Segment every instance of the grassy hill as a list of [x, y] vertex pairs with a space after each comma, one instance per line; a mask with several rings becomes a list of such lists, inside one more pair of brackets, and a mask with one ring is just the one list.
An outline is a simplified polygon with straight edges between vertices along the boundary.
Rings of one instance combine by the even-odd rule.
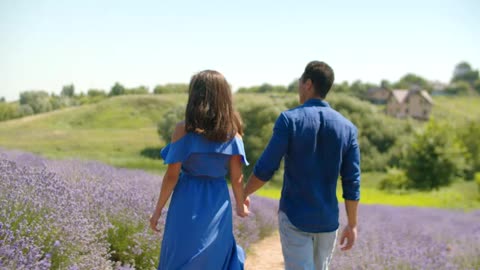
[[175, 104], [186, 102], [186, 95], [150, 95], [146, 96], [122, 96], [109, 99], [97, 104], [71, 108], [0, 123], [0, 147], [25, 150], [36, 153], [52, 158], [71, 158], [99, 160], [118, 167], [139, 168], [157, 172], [163, 162], [142, 156], [140, 152], [150, 148], [159, 148], [164, 144], [157, 134], [156, 127], [157, 123], [165, 111]]
[[453, 122], [468, 120], [476, 120], [480, 121], [480, 97], [476, 96], [469, 97], [434, 97], [434, 106], [432, 111], [432, 115], [435, 119], [440, 120], [450, 120]]

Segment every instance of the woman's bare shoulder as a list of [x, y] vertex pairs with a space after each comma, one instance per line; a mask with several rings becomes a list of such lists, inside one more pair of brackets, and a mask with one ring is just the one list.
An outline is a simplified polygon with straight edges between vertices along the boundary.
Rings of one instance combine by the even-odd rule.
[[185, 125], [185, 121], [180, 121], [182, 122], [177, 123], [173, 134], [172, 137], [172, 142], [175, 142], [179, 140], [186, 135]]

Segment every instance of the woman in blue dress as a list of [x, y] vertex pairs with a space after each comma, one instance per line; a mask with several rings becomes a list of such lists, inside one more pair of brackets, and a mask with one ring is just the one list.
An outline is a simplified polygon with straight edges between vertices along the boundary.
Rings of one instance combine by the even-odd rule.
[[157, 232], [157, 222], [168, 199], [172, 195], [168, 210], [161, 248], [159, 270], [202, 270], [243, 270], [245, 254], [241, 247], [237, 246], [233, 235], [232, 208], [225, 176], [229, 172], [234, 195], [237, 215], [244, 217], [248, 215], [248, 201], [244, 202], [242, 164], [248, 165], [242, 140], [240, 136], [242, 129], [239, 115], [234, 111], [230, 87], [223, 75], [215, 71], [207, 70], [194, 75], [190, 81], [188, 101], [185, 116], [185, 121], [177, 124], [172, 138], [172, 142], [162, 149], [161, 155], [168, 167], [164, 177], [157, 205], [150, 221], [151, 228]]

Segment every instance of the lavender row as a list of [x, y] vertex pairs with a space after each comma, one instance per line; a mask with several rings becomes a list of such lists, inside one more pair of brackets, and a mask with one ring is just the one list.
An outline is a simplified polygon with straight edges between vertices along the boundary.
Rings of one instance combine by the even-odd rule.
[[[1, 150], [0, 155], [0, 269], [154, 269], [157, 264], [160, 251], [161, 235], [153, 234], [148, 227], [148, 220], [156, 201], [161, 183], [161, 177], [141, 171], [114, 168], [100, 163], [70, 160], [58, 161], [44, 159], [38, 156], [23, 152]], [[254, 197], [252, 201], [252, 216], [245, 219], [234, 218], [234, 232], [238, 242], [243, 246], [247, 247], [267, 235], [276, 228], [275, 212], [278, 204], [271, 200]], [[163, 214], [159, 225], [163, 227], [165, 222]]]
[[[331, 269], [476, 269], [480, 269], [480, 211], [465, 213], [461, 211], [457, 211], [429, 208], [405, 207], [397, 207], [378, 205], [360, 205], [359, 212], [358, 239], [354, 249], [348, 252], [342, 252], [336, 249]], [[341, 207], [341, 223], [346, 224], [344, 209]]]

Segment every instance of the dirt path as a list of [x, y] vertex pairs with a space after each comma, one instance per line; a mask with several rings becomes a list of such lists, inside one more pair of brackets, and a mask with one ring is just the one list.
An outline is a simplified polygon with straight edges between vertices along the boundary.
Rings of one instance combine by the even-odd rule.
[[255, 244], [251, 247], [246, 259], [245, 270], [284, 270], [284, 264], [283, 257], [281, 249], [280, 238], [278, 231], [266, 238]]

